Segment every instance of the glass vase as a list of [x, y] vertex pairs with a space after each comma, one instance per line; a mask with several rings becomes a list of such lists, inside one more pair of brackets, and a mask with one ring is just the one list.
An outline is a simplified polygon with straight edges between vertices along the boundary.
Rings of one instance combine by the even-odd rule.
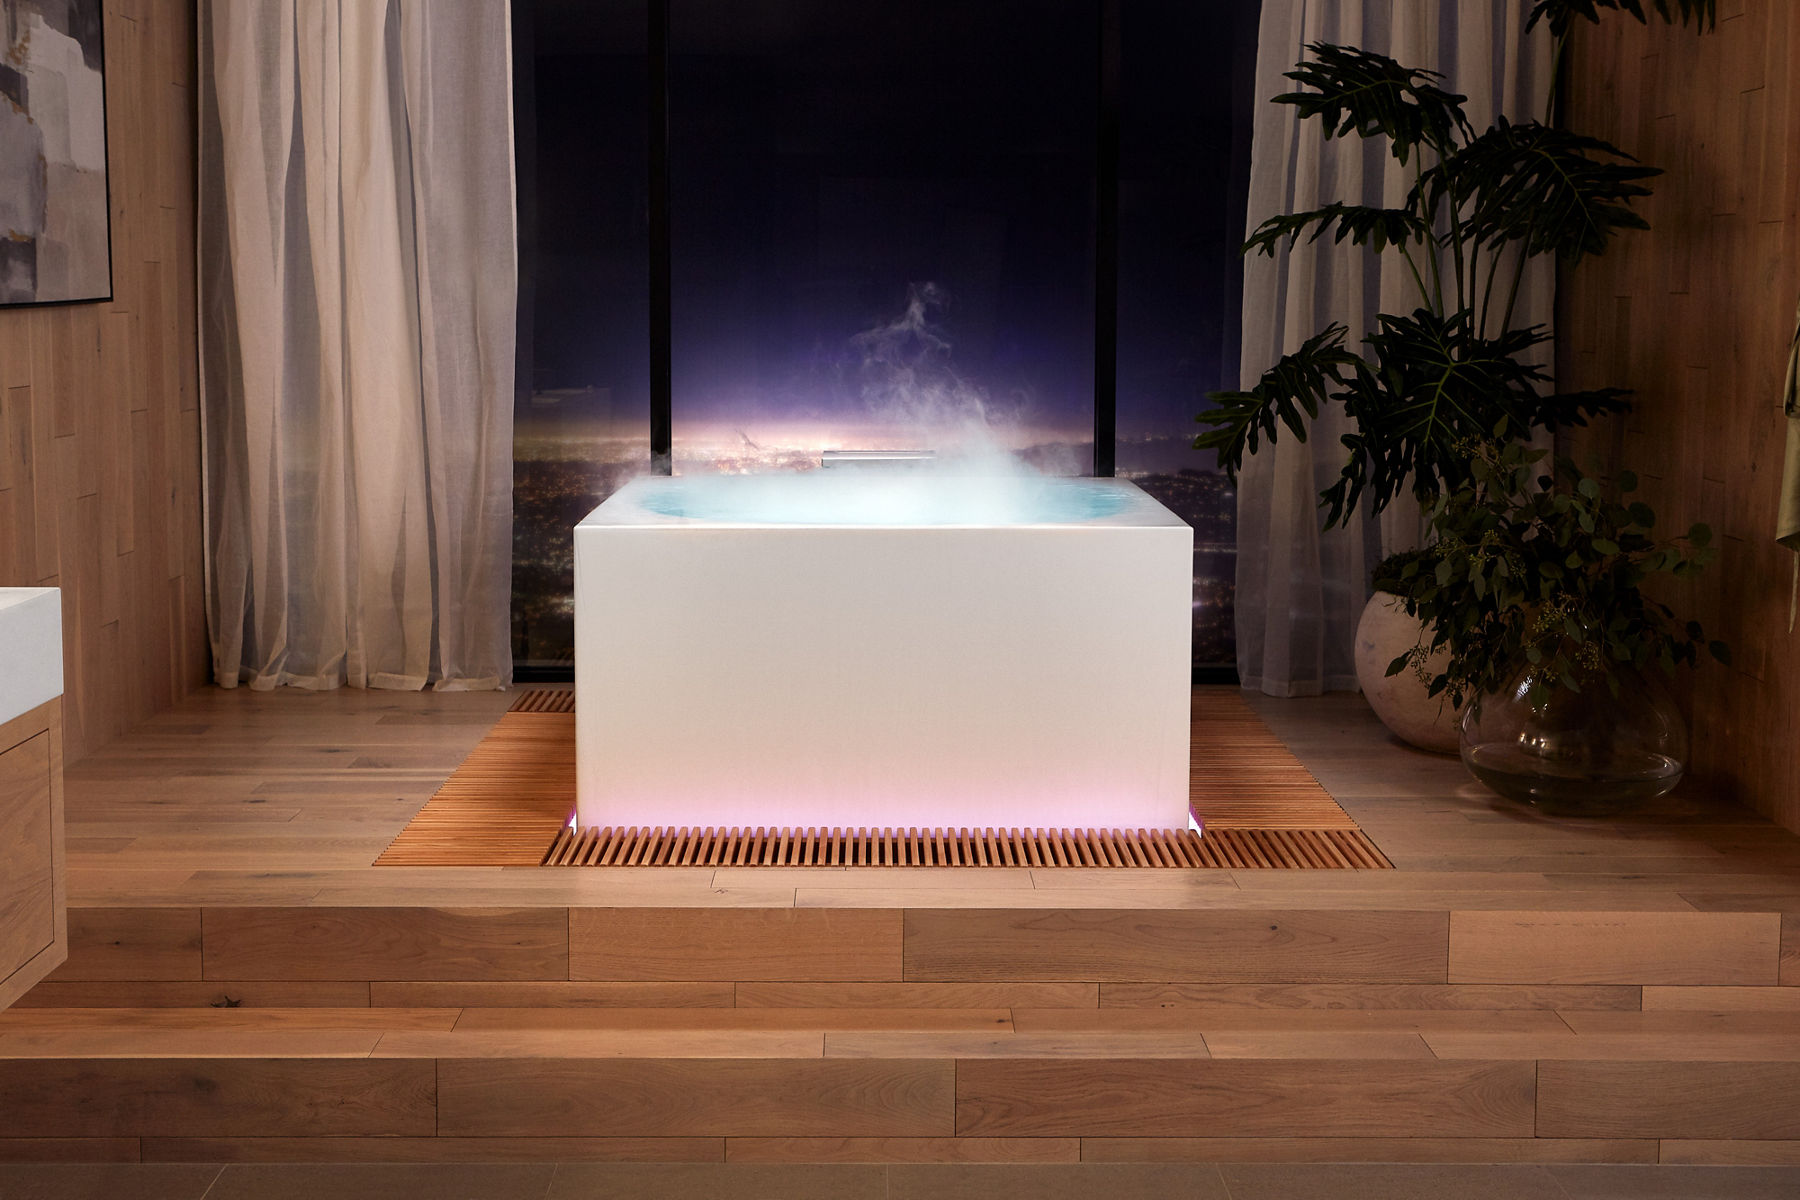
[[1498, 794], [1555, 815], [1594, 816], [1622, 813], [1673, 790], [1683, 775], [1689, 757], [1685, 723], [1667, 688], [1653, 676], [1623, 665], [1617, 669], [1617, 694], [1600, 678], [1577, 692], [1551, 685], [1534, 703], [1528, 667], [1499, 691], [1481, 696], [1463, 715], [1460, 758], [1475, 777]]

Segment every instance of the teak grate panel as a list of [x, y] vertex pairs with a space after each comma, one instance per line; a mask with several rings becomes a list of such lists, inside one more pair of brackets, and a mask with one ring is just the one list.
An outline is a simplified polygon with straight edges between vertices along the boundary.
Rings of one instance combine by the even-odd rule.
[[1202, 819], [1209, 839], [1222, 829], [1329, 829], [1356, 830], [1356, 823], [1256, 714], [1235, 687], [1201, 687], [1192, 691], [1190, 747], [1190, 810]]
[[600, 829], [562, 831], [543, 860], [546, 866], [766, 866], [1247, 868], [1384, 869], [1392, 866], [1360, 830], [1223, 830], [1200, 835], [1192, 830], [896, 829]]
[[546, 849], [569, 823], [575, 808], [575, 749], [573, 712], [512, 711], [506, 713], [379, 858], [375, 865], [535, 866], [543, 863]]
[[379, 858], [376, 865], [657, 866], [1128, 867], [1186, 869], [1389, 869], [1385, 856], [1232, 689], [1199, 689], [1194, 693], [1193, 754], [1192, 810], [1204, 820], [1205, 836], [1187, 830], [660, 828], [570, 829], [575, 806], [574, 692], [567, 689], [524, 689], [489, 734]]
[[562, 688], [528, 688], [521, 691], [513, 700], [508, 711], [513, 712], [573, 714], [574, 710], [574, 693], [572, 689]]

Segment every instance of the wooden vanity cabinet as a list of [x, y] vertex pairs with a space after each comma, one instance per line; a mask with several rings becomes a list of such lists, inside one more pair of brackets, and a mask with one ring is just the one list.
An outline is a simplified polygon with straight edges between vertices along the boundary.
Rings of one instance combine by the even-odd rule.
[[0, 724], [0, 1010], [5, 1008], [67, 958], [67, 941], [60, 697]]

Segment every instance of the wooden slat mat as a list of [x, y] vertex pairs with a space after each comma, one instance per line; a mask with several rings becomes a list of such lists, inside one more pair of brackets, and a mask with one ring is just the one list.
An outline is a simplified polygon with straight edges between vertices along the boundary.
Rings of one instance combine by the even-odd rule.
[[1200, 687], [1193, 690], [1190, 748], [1190, 808], [1204, 823], [1208, 836], [1223, 829], [1271, 830], [1326, 829], [1356, 830], [1356, 823], [1251, 709], [1239, 689], [1231, 687]]
[[374, 865], [541, 865], [548, 848], [569, 823], [575, 806], [575, 741], [573, 710], [566, 712], [509, 711], [501, 719], [383, 853]]
[[678, 830], [605, 828], [560, 834], [544, 861], [547, 866], [1095, 867], [1184, 868], [1386, 869], [1390, 864], [1359, 830], [1207, 830], [1204, 837], [1192, 831], [1133, 830], [958, 829], [859, 830], [730, 829]]
[[1206, 827], [1203, 837], [1191, 831], [1102, 830], [700, 829], [568, 829], [575, 798], [573, 691], [529, 688], [377, 861], [377, 865], [610, 866], [1042, 866], [1273, 869], [1386, 869], [1392, 864], [1273, 735], [1233, 688], [1200, 688], [1194, 691], [1192, 806]]
[[509, 712], [552, 713], [563, 713], [572, 714], [574, 710], [574, 691], [568, 688], [528, 688], [520, 691], [509, 707]]

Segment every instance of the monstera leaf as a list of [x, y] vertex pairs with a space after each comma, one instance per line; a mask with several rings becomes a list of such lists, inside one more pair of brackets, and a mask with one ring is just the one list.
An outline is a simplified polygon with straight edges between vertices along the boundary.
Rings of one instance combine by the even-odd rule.
[[1358, 430], [1342, 439], [1351, 454], [1338, 481], [1323, 493], [1328, 527], [1340, 523], [1367, 491], [1377, 513], [1408, 485], [1422, 500], [1462, 481], [1467, 471], [1467, 447], [1487, 439], [1519, 437], [1533, 426], [1544, 404], [1537, 386], [1548, 379], [1543, 369], [1527, 356], [1551, 337], [1542, 327], [1507, 331], [1492, 339], [1476, 336], [1469, 312], [1443, 317], [1421, 308], [1407, 317], [1381, 315], [1378, 331], [1365, 340], [1371, 352], [1361, 361], [1340, 397]]
[[1316, 241], [1335, 226], [1335, 242], [1369, 247], [1378, 253], [1390, 246], [1424, 242], [1433, 235], [1430, 226], [1411, 209], [1395, 209], [1334, 203], [1317, 210], [1303, 213], [1278, 215], [1263, 222], [1244, 244], [1244, 252], [1260, 251], [1273, 257], [1281, 241], [1294, 242], [1310, 227], [1314, 228], [1310, 241]]
[[[1263, 220], [1243, 249], [1270, 255], [1305, 238], [1401, 254], [1421, 305], [1406, 315], [1379, 314], [1376, 330], [1352, 350], [1347, 328], [1334, 323], [1273, 365], [1249, 391], [1213, 392], [1194, 447], [1216, 451], [1221, 468], [1235, 478], [1249, 453], [1288, 435], [1301, 442], [1327, 405], [1341, 405], [1343, 467], [1319, 498], [1327, 528], [1346, 524], [1362, 505], [1376, 513], [1408, 491], [1420, 501], [1434, 534], [1429, 546], [1383, 563], [1376, 583], [1402, 596], [1431, 634], [1389, 670], [1422, 669], [1429, 650], [1449, 649], [1453, 666], [1430, 681], [1430, 694], [1474, 695], [1510, 676], [1521, 661], [1545, 665], [1543, 683], [1580, 691], [1579, 670], [1597, 670], [1614, 686], [1610, 663], [1694, 662], [1702, 631], [1674, 626], [1667, 610], [1639, 590], [1652, 571], [1689, 575], [1705, 561], [1705, 530], [1697, 526], [1686, 541], [1655, 541], [1649, 507], [1606, 500], [1599, 481], [1566, 471], [1562, 483], [1539, 477], [1529, 435], [1629, 409], [1623, 389], [1555, 392], [1547, 371], [1552, 336], [1543, 326], [1512, 327], [1528, 263], [1552, 255], [1570, 264], [1603, 250], [1620, 231], [1648, 227], [1632, 207], [1658, 173], [1606, 142], [1534, 121], [1499, 120], [1479, 134], [1439, 75], [1360, 49], [1315, 43], [1289, 77], [1300, 88], [1274, 99], [1323, 124], [1325, 137], [1382, 138], [1413, 180], [1396, 208], [1340, 201]], [[1528, 28], [1548, 22], [1561, 64], [1572, 24], [1613, 12], [1711, 28], [1717, 0], [1532, 0]]]
[[1333, 389], [1343, 385], [1349, 372], [1361, 362], [1343, 343], [1348, 330], [1335, 322], [1274, 364], [1251, 390], [1209, 393], [1217, 407], [1201, 413], [1196, 420], [1213, 428], [1195, 439], [1194, 448], [1216, 450], [1221, 468], [1234, 479], [1247, 453], [1256, 452], [1262, 439], [1274, 442], [1278, 422], [1288, 428], [1300, 442], [1306, 441], [1306, 426], [1330, 400]]
[[1294, 105], [1302, 119], [1318, 118], [1324, 122], [1327, 137], [1383, 135], [1389, 139], [1391, 151], [1403, 165], [1420, 145], [1443, 151], [1452, 146], [1457, 134], [1474, 134], [1461, 105], [1467, 98], [1438, 88], [1431, 81], [1443, 77], [1435, 72], [1407, 68], [1389, 57], [1354, 48], [1318, 42], [1306, 46], [1312, 57], [1285, 76], [1313, 90], [1276, 95], [1274, 102]]
[[1448, 158], [1437, 171], [1428, 172], [1421, 186], [1439, 193], [1451, 179], [1459, 180], [1458, 193], [1472, 198], [1464, 229], [1482, 243], [1520, 242], [1528, 255], [1555, 254], [1572, 263], [1585, 255], [1602, 253], [1613, 234], [1624, 228], [1646, 229], [1649, 224], [1628, 206], [1632, 200], [1651, 194], [1641, 181], [1660, 175], [1660, 169], [1644, 166], [1605, 141], [1534, 122], [1514, 124], [1501, 117], [1493, 127]]
[[1329, 527], [1342, 522], [1367, 491], [1373, 512], [1379, 512], [1407, 487], [1423, 502], [1468, 480], [1471, 446], [1526, 436], [1534, 429], [1583, 424], [1592, 416], [1624, 409], [1626, 393], [1615, 389], [1546, 395], [1539, 389], [1549, 380], [1534, 351], [1553, 340], [1544, 327], [1510, 330], [1491, 338], [1478, 335], [1467, 311], [1443, 317], [1421, 308], [1408, 317], [1381, 316], [1379, 331], [1365, 340], [1370, 349], [1339, 396], [1357, 430], [1341, 439], [1351, 454], [1337, 482], [1321, 494]]
[[1327, 404], [1341, 404], [1357, 430], [1341, 439], [1349, 454], [1338, 481], [1320, 494], [1328, 529], [1345, 521], [1367, 492], [1372, 511], [1379, 512], [1407, 487], [1423, 501], [1468, 481], [1470, 446], [1524, 436], [1534, 429], [1584, 424], [1592, 416], [1625, 410], [1627, 393], [1616, 388], [1545, 395], [1541, 388], [1549, 379], [1535, 352], [1553, 339], [1544, 327], [1510, 330], [1490, 339], [1476, 334], [1472, 314], [1463, 311], [1444, 318], [1422, 308], [1407, 317], [1380, 316], [1378, 332], [1365, 339], [1367, 352], [1360, 355], [1344, 346], [1345, 327], [1334, 324], [1276, 363], [1250, 391], [1211, 393], [1217, 406], [1197, 418], [1212, 429], [1195, 439], [1195, 448], [1216, 450], [1222, 470], [1233, 477], [1263, 440], [1274, 441], [1281, 425], [1304, 443], [1308, 425]]
[[[1559, 39], [1565, 36], [1572, 22], [1578, 18], [1593, 23], [1599, 22], [1601, 10], [1625, 12], [1644, 24], [1649, 21], [1642, 0], [1538, 0], [1529, 17], [1526, 28], [1529, 32], [1541, 21], [1548, 20], [1553, 37]], [[1712, 29], [1716, 22], [1716, 0], [1651, 0], [1652, 10], [1667, 22], [1680, 21], [1684, 26], [1692, 20], [1702, 31]]]
[[[1285, 435], [1306, 442], [1310, 423], [1330, 404], [1341, 404], [1354, 432], [1341, 438], [1347, 458], [1338, 479], [1320, 495], [1328, 527], [1342, 524], [1365, 501], [1377, 512], [1407, 489], [1424, 502], [1467, 483], [1476, 450], [1628, 408], [1623, 389], [1557, 393], [1547, 373], [1550, 335], [1543, 327], [1512, 327], [1528, 262], [1550, 254], [1569, 263], [1602, 251], [1619, 232], [1648, 227], [1632, 204], [1651, 193], [1647, 182], [1659, 174], [1605, 141], [1539, 122], [1499, 119], [1482, 133], [1471, 127], [1462, 97], [1441, 87], [1442, 76], [1362, 49], [1315, 42], [1288, 76], [1299, 88], [1273, 99], [1322, 124], [1327, 137], [1385, 138], [1395, 160], [1415, 167], [1413, 181], [1396, 208], [1343, 201], [1267, 218], [1249, 235], [1244, 251], [1271, 255], [1304, 239], [1401, 252], [1421, 304], [1408, 315], [1383, 314], [1361, 348], [1346, 347], [1347, 329], [1335, 323], [1274, 364], [1249, 391], [1212, 392], [1195, 448], [1217, 451], [1222, 468], [1235, 476], [1247, 454]], [[1550, 23], [1560, 60], [1572, 22], [1598, 20], [1604, 11], [1712, 26], [1717, 0], [1533, 0], [1529, 24]]]

